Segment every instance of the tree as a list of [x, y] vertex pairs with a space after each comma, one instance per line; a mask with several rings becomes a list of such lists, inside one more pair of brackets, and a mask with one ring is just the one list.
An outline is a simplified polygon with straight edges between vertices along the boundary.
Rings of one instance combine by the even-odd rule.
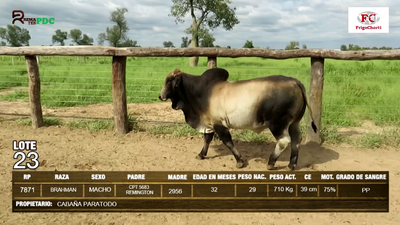
[[299, 42], [297, 41], [289, 41], [291, 42], [287, 45], [286, 46], [285, 50], [290, 50], [299, 49]]
[[215, 40], [214, 36], [211, 34], [210, 34], [208, 29], [200, 29], [199, 32], [199, 39], [200, 47], [214, 47], [214, 45], [213, 43]]
[[2, 41], [0, 42], [0, 46], [6, 46], [6, 42]]
[[378, 50], [391, 50], [394, 48], [390, 47], [387, 47], [383, 46], [378, 48], [380, 49]]
[[56, 43], [60, 43], [61, 46], [64, 46], [65, 44], [65, 42], [64, 41], [68, 39], [68, 33], [66, 31], [62, 31], [59, 29], [55, 31], [55, 35], [52, 36], [52, 44]]
[[348, 50], [351, 51], [356, 51], [369, 50], [373, 50], [384, 49], [388, 50], [392, 49], [391, 47], [387, 47], [387, 48], [384, 46], [380, 48], [375, 47], [375, 46], [371, 48], [372, 47], [362, 47], [358, 45], [350, 44], [348, 44], [348, 48], [345, 44], [341, 45], [341, 50], [344, 51]]
[[127, 8], [117, 8], [116, 10], [111, 12], [109, 20], [117, 24], [111, 27], [107, 27], [105, 33], [100, 33], [98, 36], [98, 42], [101, 46], [106, 40], [110, 43], [111, 46], [116, 47], [138, 47], [137, 42], [132, 40], [127, 37], [127, 32], [129, 31], [129, 27], [127, 26], [127, 22], [125, 18], [124, 14], [128, 12]]
[[182, 37], [182, 42], [181, 47], [184, 48], [188, 47], [189, 46], [189, 42], [188, 37]]
[[29, 41], [31, 37], [28, 30], [24, 28], [20, 28], [19, 26], [15, 25], [7, 25], [7, 28], [4, 28], [0, 27], [0, 38], [4, 40], [12, 47], [20, 47], [26, 45], [24, 46], [29, 46]]
[[170, 41], [164, 41], [163, 44], [164, 47], [167, 48], [174, 48], [174, 46], [172, 42]]
[[127, 39], [119, 44], [118, 45], [117, 47], [139, 47], [141, 46], [137, 45], [137, 41], [132, 40], [128, 38]]
[[302, 47], [302, 49], [307, 49], [307, 45], [305, 44], [303, 44]]
[[243, 48], [254, 48], [254, 46], [252, 41], [246, 40], [245, 44], [244, 44]]
[[361, 47], [358, 45], [354, 45], [352, 48], [353, 51], [357, 51], [361, 50]]
[[72, 42], [76, 43], [78, 45], [92, 45], [93, 43], [93, 38], [91, 38], [87, 35], [86, 34], [82, 34], [81, 30], [77, 29], [71, 29], [70, 32], [69, 37], [70, 37]]
[[[199, 47], [214, 47], [214, 43], [215, 39], [213, 35], [209, 33], [209, 30], [205, 28], [200, 28], [198, 32], [198, 35]], [[188, 42], [188, 46], [190, 45], [192, 40], [189, 40]], [[189, 30], [185, 31], [189, 34], [190, 34], [190, 31]]]
[[[208, 28], [212, 30], [222, 25], [225, 30], [232, 30], [235, 25], [240, 23], [235, 14], [236, 8], [230, 8], [229, 5], [231, 2], [231, 0], [198, 0], [199, 1], [191, 0], [172, 0], [173, 4], [171, 8], [171, 13], [168, 15], [176, 18], [175, 23], [181, 22], [181, 23], [185, 22], [183, 18], [189, 13], [191, 17], [192, 23], [188, 30], [192, 34], [191, 43], [191, 47], [199, 47], [199, 32], [201, 28]], [[190, 66], [197, 66], [199, 58], [196, 56], [189, 59]], [[197, 16], [195, 12], [199, 12]]]
[[106, 36], [105, 33], [100, 33], [98, 36], [98, 45], [103, 45], [105, 40], [106, 40]]

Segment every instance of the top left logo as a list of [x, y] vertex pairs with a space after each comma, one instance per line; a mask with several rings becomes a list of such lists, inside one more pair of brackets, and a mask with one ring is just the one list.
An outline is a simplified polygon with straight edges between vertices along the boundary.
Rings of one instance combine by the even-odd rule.
[[52, 16], [51, 18], [47, 17], [28, 18], [25, 18], [25, 16], [24, 11], [20, 10], [13, 10], [12, 13], [12, 19], [13, 17], [12, 24], [15, 24], [18, 20], [21, 24], [25, 24], [25, 22], [28, 22], [29, 25], [35, 25], [44, 24], [42, 25], [50, 24], [54, 24], [54, 20], [55, 20]]

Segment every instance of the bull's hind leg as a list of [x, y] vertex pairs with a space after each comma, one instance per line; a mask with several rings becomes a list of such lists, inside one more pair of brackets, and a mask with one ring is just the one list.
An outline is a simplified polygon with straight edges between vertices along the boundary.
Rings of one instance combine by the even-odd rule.
[[291, 151], [290, 162], [288, 165], [289, 169], [294, 170], [296, 169], [297, 165], [298, 158], [299, 152], [299, 147], [302, 140], [301, 133], [299, 125], [299, 122], [295, 122], [291, 124], [289, 128], [289, 134], [291, 138]]
[[241, 155], [234, 146], [231, 135], [229, 131], [226, 127], [219, 125], [215, 125], [214, 128], [215, 132], [216, 132], [221, 140], [224, 144], [224, 145], [228, 147], [234, 156], [237, 162], [236, 167], [239, 168], [243, 167], [244, 165], [244, 160], [243, 160]]
[[201, 151], [200, 152], [196, 157], [196, 158], [200, 160], [203, 159], [204, 159], [208, 152], [209, 146], [213, 138], [215, 133], [213, 132], [211, 133], [204, 133], [204, 145]]
[[289, 134], [288, 128], [283, 128], [279, 126], [274, 126], [270, 128], [272, 134], [273, 134], [277, 141], [276, 146], [274, 150], [271, 154], [269, 158], [267, 169], [270, 170], [276, 169], [275, 165], [277, 160], [280, 156], [281, 154], [287, 147], [291, 142], [291, 138]]

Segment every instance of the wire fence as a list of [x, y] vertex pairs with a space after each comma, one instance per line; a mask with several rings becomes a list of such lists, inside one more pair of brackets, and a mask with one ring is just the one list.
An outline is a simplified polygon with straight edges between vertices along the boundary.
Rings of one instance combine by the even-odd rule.
[[[400, 125], [400, 106], [398, 102], [400, 86], [400, 62], [395, 60], [353, 61], [325, 60], [322, 120], [322, 125], [343, 126], [358, 126], [362, 121], [369, 120], [382, 125]], [[39, 67], [41, 83], [41, 101], [44, 108], [56, 108], [61, 110], [65, 107], [81, 107], [75, 113], [78, 117], [82, 112], [82, 108], [89, 107], [101, 117], [103, 112], [90, 104], [109, 104], [107, 110], [111, 109], [112, 98], [111, 65], [112, 57], [79, 57], [57, 56], [40, 56]], [[159, 94], [167, 74], [178, 67], [185, 72], [199, 75], [207, 69], [207, 58], [201, 56], [198, 67], [189, 67], [189, 58], [147, 57], [127, 57], [126, 79], [127, 103], [153, 103], [154, 107], [150, 105], [141, 113], [145, 114], [151, 111], [168, 111], [173, 109], [156, 107]], [[310, 59], [306, 58], [298, 59], [278, 60], [254, 58], [217, 58], [217, 66], [227, 69], [230, 74], [229, 81], [235, 81], [277, 74], [292, 76], [302, 81], [308, 90], [310, 85]], [[28, 84], [27, 71], [24, 57], [12, 56], [0, 56], [0, 102], [28, 102]], [[0, 107], [0, 113], [4, 113], [4, 107]], [[97, 117], [94, 113], [90, 117]], [[111, 110], [108, 115], [113, 115]]]

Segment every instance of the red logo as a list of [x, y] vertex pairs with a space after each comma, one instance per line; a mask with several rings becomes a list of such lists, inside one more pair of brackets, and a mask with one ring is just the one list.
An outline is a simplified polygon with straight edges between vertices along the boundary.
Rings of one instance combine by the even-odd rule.
[[380, 21], [380, 16], [376, 13], [371, 11], [367, 11], [359, 14], [357, 18], [360, 23], [364, 25], [371, 25], [375, 24]]

